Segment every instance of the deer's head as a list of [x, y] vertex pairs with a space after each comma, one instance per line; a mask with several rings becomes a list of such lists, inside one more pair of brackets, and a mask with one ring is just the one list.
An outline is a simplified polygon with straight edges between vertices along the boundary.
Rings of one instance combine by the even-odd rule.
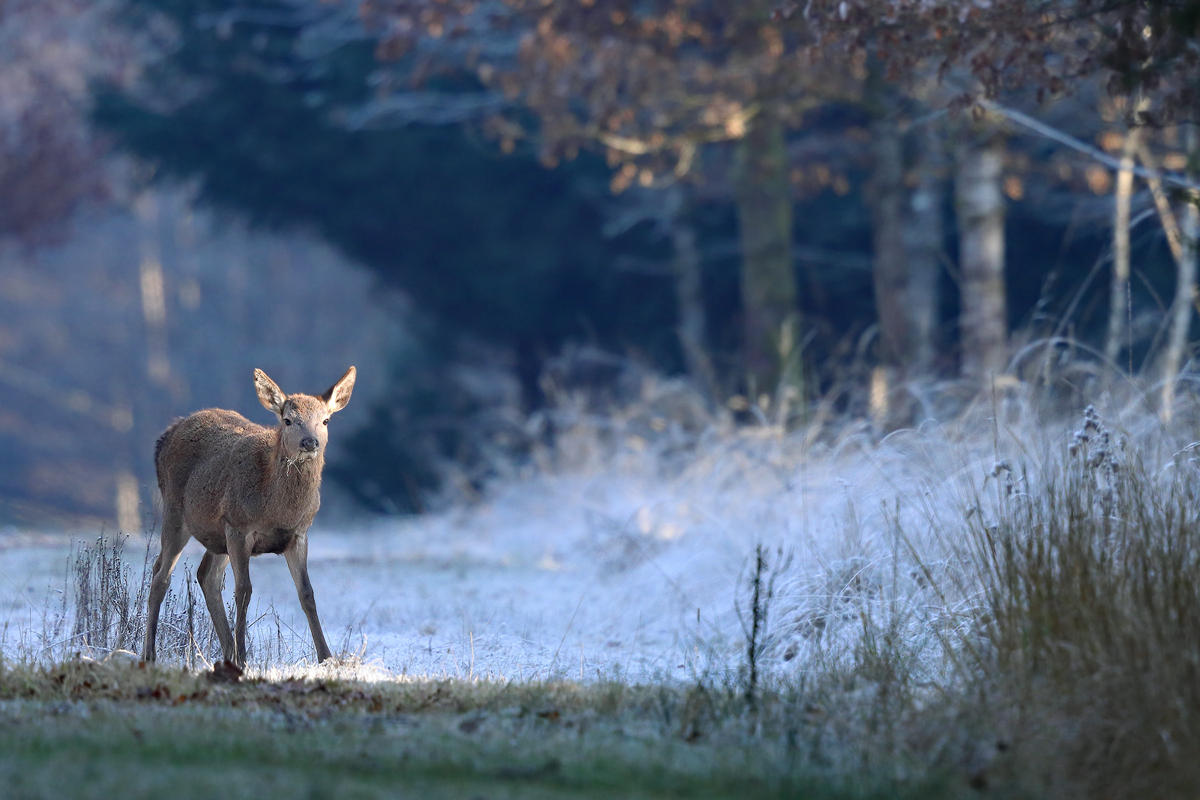
[[351, 367], [329, 390], [319, 397], [303, 394], [286, 395], [262, 370], [256, 368], [254, 375], [256, 390], [262, 405], [276, 414], [278, 418], [280, 443], [284, 457], [290, 461], [308, 460], [323, 455], [328, 438], [327, 426], [331, 415], [345, 407], [350, 398], [356, 378], [356, 369]]

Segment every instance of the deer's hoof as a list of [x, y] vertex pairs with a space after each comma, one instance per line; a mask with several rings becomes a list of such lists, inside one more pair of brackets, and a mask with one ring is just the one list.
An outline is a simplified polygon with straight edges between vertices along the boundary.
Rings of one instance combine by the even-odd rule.
[[212, 672], [207, 675], [209, 681], [215, 683], [237, 683], [244, 673], [243, 669], [232, 662], [226, 660], [216, 663], [213, 668]]

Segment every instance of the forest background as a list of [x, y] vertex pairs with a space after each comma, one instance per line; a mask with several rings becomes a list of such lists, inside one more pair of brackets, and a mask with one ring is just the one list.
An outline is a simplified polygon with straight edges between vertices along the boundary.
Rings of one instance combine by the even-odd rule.
[[646, 438], [680, 426], [866, 419], [876, 434], [958, 414], [976, 395], [1039, 382], [1071, 414], [1123, 374], [1145, 377], [1156, 412], [1167, 417], [1190, 385], [1196, 264], [1198, 2], [885, 2], [522, 1], [227, 2], [223, 0], [8, 1], [0, 7], [0, 376], [7, 393], [0, 420], [7, 456], [0, 465], [0, 523], [140, 529], [153, 500], [152, 441], [173, 417], [209, 405], [247, 409], [250, 369], [261, 366], [288, 390], [320, 391], [353, 362], [365, 379], [340, 424], [329, 471], [341, 512], [408, 513], [479, 496], [491, 481], [541, 468], [564, 413], [607, 414], [637, 401], [655, 400]]

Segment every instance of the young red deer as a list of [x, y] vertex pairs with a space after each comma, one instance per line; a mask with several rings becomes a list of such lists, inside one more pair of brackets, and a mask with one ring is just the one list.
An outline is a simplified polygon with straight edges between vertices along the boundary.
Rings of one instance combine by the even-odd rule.
[[[264, 553], [284, 554], [313, 637], [319, 662], [332, 656], [321, 629], [307, 567], [307, 532], [320, 505], [319, 492], [329, 416], [347, 405], [355, 382], [356, 370], [351, 366], [342, 378], [320, 397], [301, 394], [287, 395], [260, 369], [253, 374], [261, 405], [277, 414], [278, 424], [273, 430], [253, 423], [235, 412], [219, 409], [205, 409], [175, 422], [157, 439], [155, 462], [163, 503], [161, 550], [154, 568], [149, 597], [144, 659], [149, 663], [156, 659], [156, 632], [159, 613], [175, 565], [190, 534], [208, 549], [196, 572], [226, 660], [242, 668], [246, 658], [246, 618], [251, 592], [249, 558]], [[236, 640], [231, 634], [220, 594], [226, 565], [232, 563], [236, 612]]]

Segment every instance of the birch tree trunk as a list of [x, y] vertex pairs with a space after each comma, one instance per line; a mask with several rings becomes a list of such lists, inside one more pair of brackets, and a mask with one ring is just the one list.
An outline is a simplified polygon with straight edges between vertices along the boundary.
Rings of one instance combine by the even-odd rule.
[[768, 114], [759, 114], [738, 144], [735, 183], [742, 256], [741, 279], [744, 359], [752, 393], [773, 391], [790, 352], [781, 352], [781, 344], [795, 340], [795, 335], [785, 335], [785, 326], [794, 326], [797, 313], [797, 291], [791, 251], [792, 208], [783, 125]]
[[1116, 187], [1113, 236], [1113, 268], [1110, 295], [1110, 311], [1104, 351], [1105, 357], [1111, 366], [1116, 367], [1127, 330], [1126, 323], [1129, 298], [1130, 256], [1130, 221], [1132, 192], [1134, 184], [1134, 160], [1141, 129], [1134, 127], [1129, 130], [1125, 136]]
[[1004, 268], [1005, 264], [1004, 222], [1005, 208], [1001, 186], [1004, 146], [1001, 136], [993, 136], [985, 142], [958, 148], [955, 187], [961, 278], [960, 336], [962, 347], [962, 376], [982, 382], [990, 376], [1002, 374], [1007, 366], [1007, 310]]
[[666, 202], [672, 212], [669, 224], [673, 251], [672, 262], [678, 312], [677, 334], [689, 376], [712, 402], [717, 400], [717, 388], [714, 371], [706, 348], [707, 322], [699, 251], [696, 242], [695, 228], [688, 217], [688, 203], [681, 188], [673, 188]]
[[919, 144], [918, 183], [910, 198], [909, 221], [904, 230], [906, 254], [909, 271], [907, 301], [911, 327], [912, 357], [911, 370], [918, 375], [929, 375], [933, 370], [937, 349], [937, 333], [940, 295], [939, 291], [945, 230], [943, 218], [944, 174], [943, 139], [934, 128], [926, 126]]
[[[1177, 270], [1176, 291], [1170, 311], [1171, 325], [1167, 347], [1163, 362], [1163, 389], [1160, 416], [1164, 422], [1171, 422], [1177, 379], [1186, 353], [1193, 306], [1196, 296], [1197, 248], [1197, 238], [1200, 233], [1200, 211], [1195, 198], [1190, 198], [1184, 211], [1183, 223], [1179, 226], [1178, 245], [1172, 250], [1176, 254]], [[1188, 164], [1194, 164], [1200, 148], [1196, 125], [1188, 125], [1187, 142]], [[1195, 178], [1195, 169], [1189, 171], [1189, 177]], [[1163, 215], [1165, 225], [1170, 215]]]
[[167, 347], [166, 326], [166, 309], [160, 237], [159, 198], [151, 189], [140, 194], [135, 204], [135, 210], [139, 223], [140, 252], [139, 279], [147, 355], [147, 376], [156, 384], [166, 386], [170, 379], [170, 366]]

